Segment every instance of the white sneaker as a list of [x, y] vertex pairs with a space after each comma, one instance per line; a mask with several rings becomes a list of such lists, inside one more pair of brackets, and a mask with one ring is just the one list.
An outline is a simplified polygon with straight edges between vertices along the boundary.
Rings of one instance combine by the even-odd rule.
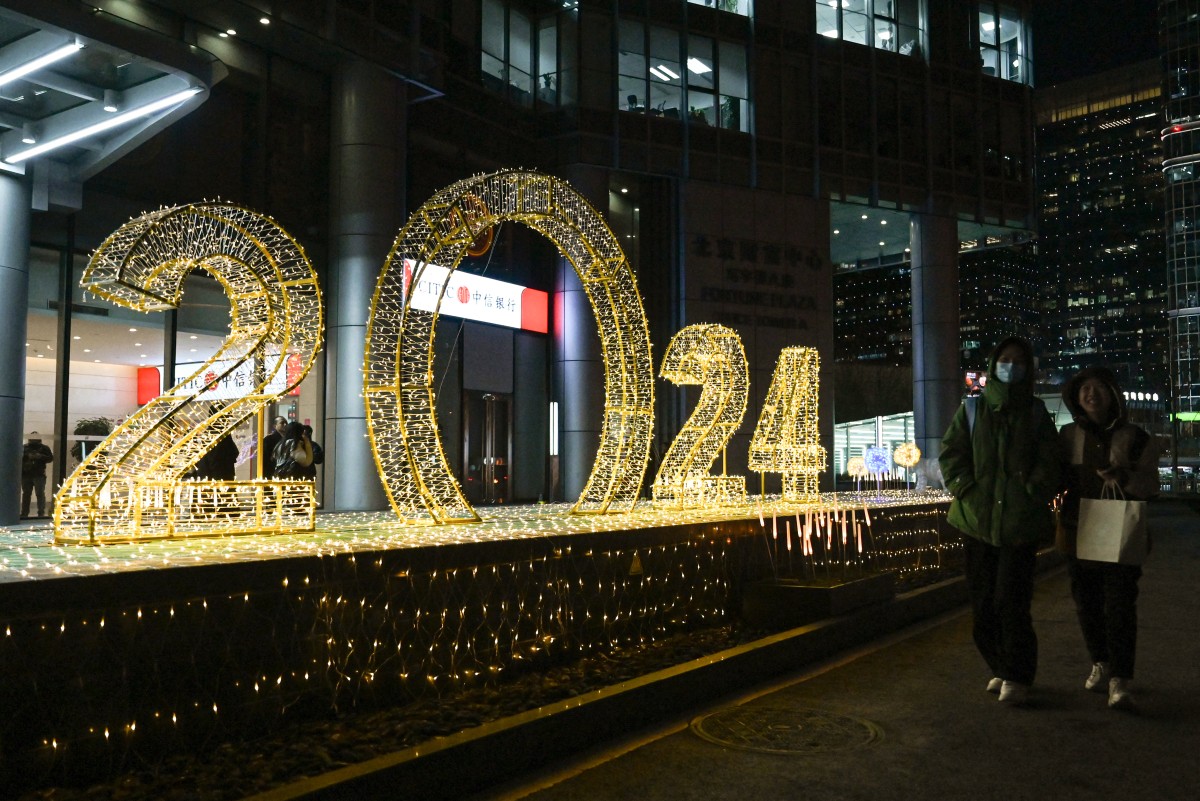
[[1135, 708], [1135, 703], [1129, 688], [1130, 679], [1113, 677], [1109, 682], [1108, 687], [1108, 706], [1113, 709], [1124, 710], [1131, 710]]
[[1090, 691], [1097, 692], [1106, 692], [1109, 682], [1109, 674], [1110, 668], [1109, 663], [1103, 662], [1098, 662], [1093, 664], [1091, 672], [1089, 676], [1085, 681], [1085, 688]]
[[992, 677], [987, 684], [986, 689], [987, 693], [996, 694], [1000, 693], [1004, 681], [999, 677]]
[[1029, 686], [1008, 680], [1004, 680], [1000, 689], [999, 696], [999, 701], [1007, 705], [1016, 706], [1024, 705], [1028, 701]]

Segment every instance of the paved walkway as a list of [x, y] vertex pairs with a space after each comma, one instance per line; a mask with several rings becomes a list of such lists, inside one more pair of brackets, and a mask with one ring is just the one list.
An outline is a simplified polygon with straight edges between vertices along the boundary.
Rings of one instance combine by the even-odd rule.
[[[971, 643], [969, 615], [961, 611], [908, 630], [735, 699], [722, 699], [711, 708], [695, 711], [709, 734], [744, 747], [726, 746], [696, 735], [685, 719], [602, 746], [574, 761], [482, 795], [476, 799], [547, 801], [625, 799], [859, 799], [877, 801], [1072, 799], [1145, 799], [1191, 801], [1200, 797], [1200, 516], [1181, 504], [1161, 504], [1152, 508], [1156, 544], [1141, 581], [1139, 654], [1135, 689], [1139, 714], [1107, 710], [1105, 696], [1085, 692], [1082, 685], [1090, 666], [1076, 622], [1065, 570], [1060, 569], [1039, 580], [1033, 610], [1041, 647], [1039, 674], [1028, 708], [1006, 708], [983, 690], [989, 675]], [[845, 746], [822, 751], [808, 747], [840, 744]], [[775, 753], [745, 747], [775, 747]]]

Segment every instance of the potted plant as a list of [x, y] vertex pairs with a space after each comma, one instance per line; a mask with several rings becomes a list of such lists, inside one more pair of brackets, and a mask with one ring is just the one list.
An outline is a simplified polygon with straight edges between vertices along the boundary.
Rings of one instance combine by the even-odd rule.
[[[74, 434], [92, 437], [101, 436], [107, 436], [113, 429], [116, 422], [108, 417], [81, 418], [75, 423]], [[88, 452], [94, 449], [96, 440], [90, 439], [86, 440], [76, 440], [72, 445], [70, 451], [72, 457], [77, 461], [81, 462]]]

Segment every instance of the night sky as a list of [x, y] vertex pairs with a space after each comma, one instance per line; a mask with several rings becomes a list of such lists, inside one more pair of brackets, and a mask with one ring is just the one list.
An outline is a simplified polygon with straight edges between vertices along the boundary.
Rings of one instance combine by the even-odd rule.
[[1044, 87], [1152, 58], [1158, 54], [1156, 0], [1036, 0], [1033, 4], [1034, 72], [1036, 85]]

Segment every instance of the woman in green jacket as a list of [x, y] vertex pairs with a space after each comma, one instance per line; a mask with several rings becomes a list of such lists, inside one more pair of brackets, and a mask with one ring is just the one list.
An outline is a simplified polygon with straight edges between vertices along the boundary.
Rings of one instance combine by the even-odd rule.
[[973, 637], [993, 676], [986, 688], [1008, 704], [1024, 704], [1037, 669], [1037, 642], [1031, 612], [1035, 560], [1039, 543], [1052, 539], [1053, 519], [1049, 504], [1058, 492], [1060, 473], [1056, 428], [1044, 404], [1033, 395], [1033, 350], [1028, 342], [1015, 336], [999, 343], [989, 358], [987, 381], [981, 396], [963, 401], [943, 439], [939, 462], [947, 487], [954, 497], [948, 513], [948, 522], [964, 534], [966, 579], [973, 610]]

